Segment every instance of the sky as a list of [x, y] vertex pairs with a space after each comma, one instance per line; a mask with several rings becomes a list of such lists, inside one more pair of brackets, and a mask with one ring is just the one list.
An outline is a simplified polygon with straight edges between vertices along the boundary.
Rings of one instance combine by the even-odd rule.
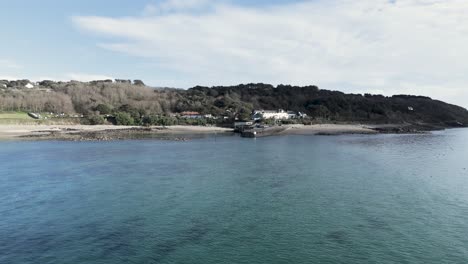
[[88, 80], [110, 78], [141, 79], [151, 86], [186, 88], [201, 85], [211, 86], [258, 82], [276, 84], [316, 85], [323, 89], [357, 93], [424, 95], [468, 108], [468, 7], [468, 0], [249, 0], [43, 0], [0, 0], [0, 79], [61, 80]]

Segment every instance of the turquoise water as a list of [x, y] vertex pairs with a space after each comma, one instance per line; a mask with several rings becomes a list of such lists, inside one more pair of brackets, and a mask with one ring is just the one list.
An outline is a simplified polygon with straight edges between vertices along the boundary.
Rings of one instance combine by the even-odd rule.
[[468, 130], [460, 129], [426, 135], [320, 136], [290, 136], [244, 139], [233, 136], [204, 138], [185, 142], [146, 140], [103, 142], [0, 142], [0, 263], [204, 263], [467, 263], [468, 256]]

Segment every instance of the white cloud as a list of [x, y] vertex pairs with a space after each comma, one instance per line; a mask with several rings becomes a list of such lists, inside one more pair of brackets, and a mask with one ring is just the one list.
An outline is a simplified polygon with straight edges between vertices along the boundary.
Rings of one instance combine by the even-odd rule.
[[40, 76], [42, 77], [35, 78], [32, 80], [38, 81], [47, 80], [60, 81], [64, 81], [64, 82], [72, 80], [77, 81], [87, 82], [97, 80], [105, 80], [109, 79], [113, 80], [115, 78], [105, 75], [94, 74], [82, 73], [66, 73], [66, 74], [59, 76], [51, 77], [53, 76]]
[[5, 59], [0, 59], [0, 70], [1, 68], [14, 69], [21, 69], [22, 67], [22, 66], [12, 61]]
[[[97, 80], [105, 80], [109, 79], [114, 80], [114, 78], [106, 75], [93, 74], [81, 73], [66, 73], [66, 74], [59, 76], [54, 76], [56, 77], [48, 76], [32, 77], [28, 80], [34, 81], [32, 82], [37, 82], [45, 80], [62, 81], [68, 81], [72, 80], [86, 82]], [[29, 78], [19, 76], [5, 75], [0, 75], [0, 80], [11, 80], [9, 81], [16, 80], [27, 79]]]
[[86, 82], [96, 80], [102, 80], [111, 79], [113, 80], [114, 78], [109, 76], [103, 75], [90, 74], [80, 73], [70, 73], [66, 74], [64, 79], [66, 80], [70, 80], [81, 81]]
[[[154, 60], [159, 67], [183, 77], [179, 80], [175, 80], [173, 84], [181, 86], [227, 84], [246, 82], [288, 83], [301, 85], [316, 84], [325, 89], [337, 89], [352, 92], [381, 91], [385, 94], [414, 93], [431, 96], [468, 107], [468, 15], [468, 2], [464, 0], [409, 0], [392, 2], [387, 0], [357, 1], [345, 0], [323, 1], [306, 1], [301, 3], [252, 8], [237, 6], [226, 2], [196, 0], [192, 1], [169, 1], [154, 7], [149, 16], [116, 18], [106, 17], [74, 17], [73, 21], [78, 28], [107, 37], [114, 37], [110, 41], [97, 44], [102, 48]], [[200, 13], [184, 12], [207, 4], [211, 7]]]
[[0, 80], [8, 80], [8, 81], [21, 79], [22, 78], [18, 78], [14, 76], [6, 75], [0, 75]]
[[143, 15], [149, 16], [156, 15], [173, 12], [191, 11], [195, 10], [199, 10], [207, 7], [215, 1], [212, 0], [168, 0], [157, 3], [159, 4], [149, 4], [144, 8]]
[[99, 80], [114, 80], [114, 78], [107, 75], [96, 74], [82, 73], [77, 72], [73, 73], [68, 73], [58, 76], [41, 76], [32, 80], [36, 81], [40, 81], [47, 80], [67, 82], [72, 80], [74, 81], [87, 82]]

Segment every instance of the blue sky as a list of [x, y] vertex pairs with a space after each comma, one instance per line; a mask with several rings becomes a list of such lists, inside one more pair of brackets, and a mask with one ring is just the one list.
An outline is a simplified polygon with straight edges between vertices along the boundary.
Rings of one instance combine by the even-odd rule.
[[56, 79], [60, 80], [79, 79], [120, 78], [141, 79], [154, 86], [167, 86], [185, 88], [197, 85], [229, 85], [248, 82], [287, 83], [300, 85], [315, 84], [325, 89], [334, 89], [349, 92], [392, 94], [422, 94], [468, 107], [468, 39], [468, 3], [463, 0], [416, 0], [394, 1], [382, 0], [362, 1], [340, 0], [268, 0], [133, 0], [83, 0], [79, 1], [65, 0], [0, 0], [0, 32], [2, 36], [0, 43], [0, 78]]
[[[151, 62], [143, 58], [137, 58], [104, 50], [95, 45], [98, 40], [96, 36], [85, 34], [74, 26], [71, 19], [74, 16], [97, 16], [114, 17], [141, 16], [148, 5], [157, 5], [165, 1], [131, 0], [82, 0], [78, 1], [66, 0], [17, 0], [13, 1], [1, 0], [0, 4], [2, 12], [0, 19], [0, 31], [8, 41], [0, 41], [0, 62], [11, 64], [10, 67], [0, 67], [0, 77], [31, 78], [62, 78], [67, 79], [68, 75], [76, 75], [105, 76], [127, 78], [139, 78], [148, 80], [155, 85], [165, 85], [158, 82], [158, 76], [164, 75], [170, 78], [184, 78], [179, 74], [159, 68], [151, 67]], [[235, 4], [249, 7], [260, 7], [266, 5], [292, 3], [297, 1], [272, 0], [243, 0], [234, 2]]]

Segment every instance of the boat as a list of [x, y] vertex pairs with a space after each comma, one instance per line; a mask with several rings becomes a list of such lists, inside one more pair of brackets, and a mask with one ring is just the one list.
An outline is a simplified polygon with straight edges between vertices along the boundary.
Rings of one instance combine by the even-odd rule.
[[40, 114], [33, 113], [29, 112], [28, 115], [29, 116], [32, 118], [36, 119], [40, 119], [41, 118]]

